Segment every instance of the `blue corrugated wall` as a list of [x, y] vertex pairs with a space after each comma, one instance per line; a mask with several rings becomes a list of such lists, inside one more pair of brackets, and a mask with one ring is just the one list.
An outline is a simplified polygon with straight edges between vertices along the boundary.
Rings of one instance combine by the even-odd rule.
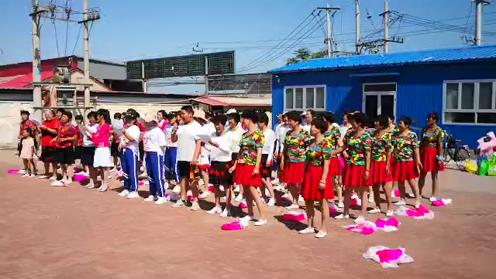
[[[435, 111], [442, 115], [443, 84], [445, 80], [496, 79], [496, 62], [481, 62], [479, 63], [457, 63], [437, 65], [414, 66], [388, 67], [365, 69], [277, 74], [274, 75], [273, 88], [273, 116], [275, 121], [278, 114], [283, 113], [283, 91], [285, 86], [326, 85], [327, 89], [326, 101], [328, 110], [335, 112], [340, 117], [344, 111], [362, 110], [362, 83], [367, 82], [382, 82], [393, 81], [397, 82], [396, 109], [396, 117], [409, 116], [416, 120], [415, 126], [420, 127], [424, 125], [426, 115], [430, 112]], [[470, 125], [460, 124], [456, 125], [439, 123], [446, 129], [465, 144], [475, 147], [477, 139], [489, 131], [496, 131], [496, 125]], [[393, 73], [395, 75], [371, 77], [359, 77], [355, 75], [372, 74], [378, 73]]]

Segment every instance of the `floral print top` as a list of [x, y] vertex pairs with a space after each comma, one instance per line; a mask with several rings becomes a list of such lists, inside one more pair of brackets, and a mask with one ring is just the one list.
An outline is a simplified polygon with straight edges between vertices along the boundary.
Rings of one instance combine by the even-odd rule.
[[292, 130], [289, 130], [285, 138], [284, 144], [286, 148], [286, 155], [289, 160], [289, 162], [294, 163], [305, 162], [306, 158], [306, 150], [310, 143], [311, 137], [309, 133], [301, 128], [300, 133], [292, 134]]
[[421, 146], [426, 147], [436, 147], [443, 142], [445, 135], [444, 131], [439, 126], [432, 132], [428, 131], [428, 128], [424, 128], [422, 131], [421, 137]]
[[331, 158], [331, 154], [333, 151], [331, 147], [330, 145], [329, 147], [329, 141], [324, 138], [323, 140], [317, 143], [315, 139], [311, 141], [306, 153], [308, 163], [314, 166], [323, 166], [325, 160], [330, 160]]
[[238, 159], [245, 164], [250, 165], [256, 165], [257, 157], [257, 149], [263, 148], [265, 140], [263, 133], [261, 130], [258, 129], [250, 135], [249, 132], [245, 132], [242, 136], [240, 143], [240, 149]]
[[328, 143], [327, 144], [329, 148], [333, 151], [335, 151], [336, 150], [338, 146], [338, 142], [341, 137], [341, 134], [339, 128], [340, 127], [332, 126], [331, 130], [326, 132], [324, 135], [325, 139]]
[[392, 138], [392, 134], [391, 133], [386, 131], [386, 132], [381, 135], [379, 135], [379, 131], [374, 131], [371, 136], [372, 136], [372, 145], [371, 154], [372, 152], [371, 159], [374, 161], [382, 162], [386, 162], [387, 158], [387, 153], [392, 147], [391, 142]]
[[410, 161], [414, 160], [415, 149], [419, 147], [419, 143], [418, 141], [417, 134], [411, 131], [409, 131], [407, 135], [402, 136], [401, 133], [394, 133], [392, 136], [393, 154], [395, 161], [400, 162]]
[[351, 129], [349, 129], [345, 136], [343, 142], [344, 140], [345, 149], [349, 156], [347, 160], [349, 164], [359, 166], [366, 166], [366, 153], [371, 151], [372, 145], [372, 139], [369, 133], [365, 131], [361, 136], [358, 136], [357, 132]]

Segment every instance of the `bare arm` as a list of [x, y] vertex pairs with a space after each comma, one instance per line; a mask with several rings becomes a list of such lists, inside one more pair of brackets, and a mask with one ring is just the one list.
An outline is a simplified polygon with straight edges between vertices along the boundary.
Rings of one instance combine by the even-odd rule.
[[257, 157], [254, 171], [253, 172], [254, 174], [258, 174], [259, 172], [262, 156], [262, 148], [257, 148]]
[[196, 143], [194, 152], [193, 157], [191, 163], [192, 165], [196, 165], [198, 160], [199, 154], [200, 156], [201, 146], [201, 142], [200, 140], [196, 140]]

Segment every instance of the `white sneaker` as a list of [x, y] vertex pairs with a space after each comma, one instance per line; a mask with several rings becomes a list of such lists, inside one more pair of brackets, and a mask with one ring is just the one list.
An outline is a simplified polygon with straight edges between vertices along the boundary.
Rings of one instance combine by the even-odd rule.
[[433, 202], [437, 200], [438, 199], [434, 196], [431, 196], [429, 199], [430, 202]]
[[286, 210], [299, 209], [299, 205], [295, 204], [292, 204], [284, 208], [288, 209]]
[[125, 189], [118, 194], [120, 197], [127, 197], [129, 195], [129, 191], [126, 189]]
[[337, 205], [338, 208], [344, 208], [344, 203], [342, 202], [338, 202]]
[[155, 203], [157, 205], [161, 205], [167, 203], [167, 199], [163, 197], [159, 197]]
[[229, 216], [230, 214], [230, 212], [226, 209], [224, 209], [220, 215], [220, 217], [224, 217], [225, 218]]
[[201, 210], [200, 209], [200, 207], [197, 201], [193, 201], [195, 202], [192, 202], [192, 204], [190, 208], [190, 210], [195, 211]]
[[354, 221], [355, 224], [357, 224], [361, 223], [365, 221], [365, 218], [362, 216], [358, 216]]
[[155, 196], [151, 195], [148, 196], [148, 197], [143, 200], [147, 202], [151, 202], [155, 201]]
[[224, 192], [225, 190], [224, 186], [220, 185], [219, 187], [219, 191]]
[[240, 202], [243, 200], [243, 196], [244, 195], [240, 194], [235, 198], [235, 201]]
[[370, 210], [367, 212], [370, 214], [376, 214], [381, 213], [381, 210], [378, 208], [374, 208]]
[[207, 191], [205, 191], [201, 193], [198, 198], [201, 199], [206, 199], [209, 195], [210, 193]]
[[300, 195], [298, 199], [298, 202], [301, 203], [305, 203], [305, 202], [304, 198]]
[[37, 177], [40, 179], [45, 179], [49, 177], [45, 175], [41, 175]]
[[179, 185], [176, 185], [173, 189], [172, 191], [177, 194], [179, 194], [181, 191], [181, 189]]
[[219, 214], [223, 213], [222, 209], [221, 207], [217, 207], [217, 206], [213, 208], [210, 210], [206, 212], [209, 214]]
[[30, 174], [28, 173], [24, 173], [26, 174], [22, 175], [22, 177], [30, 177]]
[[268, 202], [267, 201], [267, 206], [271, 207], [275, 206], [276, 202], [274, 198], [270, 198]]
[[394, 211], [392, 210], [388, 210], [386, 213], [386, 217], [390, 217], [394, 216]]
[[90, 182], [85, 186], [85, 188], [90, 189], [96, 188], [95, 187], [95, 185], [93, 181], [91, 179]]
[[183, 201], [180, 199], [176, 201], [172, 206], [172, 207], [176, 208], [183, 207], [185, 205]]
[[321, 231], [320, 231], [314, 236], [317, 238], [325, 238], [323, 237], [327, 236], [327, 232]]
[[315, 229], [312, 227], [308, 227], [304, 229], [303, 229], [297, 232], [300, 234], [308, 234], [315, 233]]
[[373, 195], [369, 195], [368, 201], [370, 202], [368, 203], [374, 203], [375, 201]]
[[68, 178], [62, 181], [67, 185], [72, 183], [73, 182], [71, 178]]
[[57, 176], [53, 176], [48, 179], [51, 181], [56, 181], [57, 180]]
[[28, 172], [26, 170], [22, 169], [18, 171], [17, 174], [25, 174]]
[[54, 181], [51, 185], [51, 186], [58, 187], [64, 187], [65, 185], [63, 181]]
[[132, 191], [134, 192], [130, 192], [127, 196], [128, 199], [133, 199], [138, 198], [140, 197], [137, 191]]
[[404, 206], [406, 205], [406, 201], [404, 199], [400, 199], [399, 201], [394, 202], [394, 205], [399, 206]]
[[247, 215], [241, 218], [239, 218], [239, 220], [240, 224], [244, 227], [247, 227], [248, 226], [250, 221], [254, 219], [252, 218], [254, 217]]
[[278, 178], [277, 178], [273, 180], [272, 179], [272, 184], [275, 185], [281, 184], [280, 183], [280, 182]]
[[350, 218], [349, 214], [346, 214], [346, 216], [343, 212], [343, 214], [340, 214], [334, 217], [334, 219], [348, 219]]
[[265, 219], [260, 219], [255, 222], [254, 223], [255, 226], [262, 226], [267, 224], [269, 222]]

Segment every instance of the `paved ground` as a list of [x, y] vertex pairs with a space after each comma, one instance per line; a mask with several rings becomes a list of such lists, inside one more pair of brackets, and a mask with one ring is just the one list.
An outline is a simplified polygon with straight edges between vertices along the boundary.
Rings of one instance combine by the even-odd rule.
[[[227, 221], [217, 216], [210, 216], [205, 213], [148, 204], [141, 200], [127, 200], [119, 198], [115, 192], [99, 193], [76, 186], [65, 188], [51, 188], [48, 182], [6, 174], [7, 169], [17, 167], [11, 151], [0, 151], [0, 278], [233, 278], [382, 278], [496, 278], [496, 202], [496, 178], [481, 177], [450, 171], [442, 175], [443, 194], [454, 199], [454, 203], [447, 208], [435, 209], [435, 219], [430, 221], [403, 219], [400, 231], [391, 233], [378, 232], [374, 235], [364, 236], [345, 231], [342, 227], [350, 221], [331, 221], [329, 236], [322, 240], [300, 235], [276, 218], [284, 211], [280, 208], [270, 208], [269, 225], [260, 228], [250, 227], [243, 231], [223, 233], [219, 226]], [[362, 259], [362, 253], [372, 245], [401, 246], [415, 259], [415, 263], [401, 266], [398, 270], [383, 270], [378, 264]], [[113, 188], [120, 187], [114, 182]]]

